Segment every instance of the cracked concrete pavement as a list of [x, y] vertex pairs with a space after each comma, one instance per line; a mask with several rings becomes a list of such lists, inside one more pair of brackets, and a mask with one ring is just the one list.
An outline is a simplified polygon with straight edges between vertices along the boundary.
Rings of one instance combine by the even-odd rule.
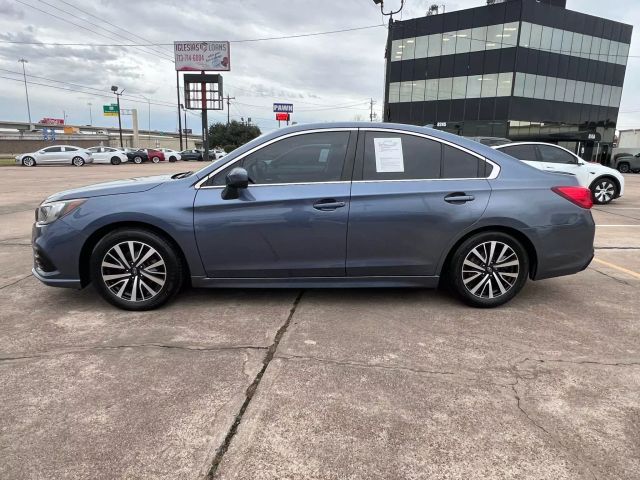
[[139, 313], [119, 311], [101, 301], [91, 288], [80, 292], [46, 288], [29, 275], [31, 209], [48, 193], [95, 181], [186, 169], [179, 164], [92, 166], [81, 170], [62, 167], [27, 169], [2, 167], [0, 206], [0, 478], [85, 478], [358, 479], [362, 478], [411, 479], [627, 479], [640, 478], [640, 305], [638, 298], [640, 259], [640, 175], [627, 176], [627, 195], [612, 205], [597, 208], [596, 262], [580, 275], [528, 284], [517, 299], [505, 307], [492, 311], [468, 309], [443, 292], [416, 290], [326, 290], [296, 291], [188, 290], [163, 310]]

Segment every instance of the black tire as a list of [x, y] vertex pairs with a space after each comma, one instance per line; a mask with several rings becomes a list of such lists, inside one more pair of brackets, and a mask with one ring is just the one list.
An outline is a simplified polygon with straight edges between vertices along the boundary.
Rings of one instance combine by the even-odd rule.
[[22, 165], [28, 167], [34, 167], [36, 166], [36, 162], [34, 158], [32, 157], [27, 156], [22, 159]]
[[111, 162], [112, 165], [117, 165], [121, 164], [121, 159], [117, 157], [112, 157]]
[[136, 164], [142, 164], [143, 162], [143, 158], [140, 156], [134, 156], [133, 161]]
[[[457, 248], [452, 257], [447, 270], [444, 274], [451, 289], [465, 303], [471, 306], [481, 308], [493, 308], [504, 304], [511, 300], [523, 287], [527, 280], [530, 268], [528, 254], [522, 244], [515, 238], [510, 235], [500, 232], [482, 232], [467, 239]], [[475, 255], [474, 250], [487, 258], [491, 257], [489, 262], [483, 262], [481, 257]], [[490, 257], [492, 245], [494, 245], [493, 255]], [[518, 265], [510, 265], [516, 260]], [[470, 263], [478, 267], [470, 267]], [[505, 245], [507, 249], [503, 250]], [[474, 277], [477, 272], [478, 276]]]
[[595, 180], [590, 187], [592, 195], [593, 202], [599, 205], [604, 205], [609, 203], [618, 196], [618, 187], [615, 181], [609, 177], [602, 177]]
[[151, 160], [154, 164], [156, 164], [160, 162], [160, 158], [157, 156], [153, 156]]
[[[102, 297], [110, 303], [125, 310], [140, 311], [158, 308], [174, 297], [180, 289], [183, 281], [183, 265], [173, 246], [161, 236], [144, 229], [126, 228], [112, 231], [99, 241], [92, 252], [90, 264], [92, 282]], [[126, 247], [120, 249], [125, 256], [125, 260], [131, 258], [128, 241], [134, 243], [134, 255], [138, 247], [138, 259], [143, 258], [149, 250], [144, 250], [145, 245], [156, 252], [140, 265], [126, 265], [127, 269], [113, 268], [108, 265], [116, 266], [116, 260], [120, 266], [126, 264], [120, 255], [111, 256], [116, 246], [125, 243]], [[109, 276], [119, 275], [120, 270], [125, 277], [121, 279], [110, 279]], [[157, 268], [158, 259], [164, 261], [163, 266]], [[164, 283], [160, 286], [156, 281], [164, 279]], [[156, 271], [160, 268], [164, 269], [164, 273]], [[154, 288], [158, 291], [154, 294], [150, 293]], [[103, 263], [106, 259], [107, 267]]]
[[72, 159], [72, 165], [77, 166], [75, 167], [80, 167], [85, 165], [85, 160], [81, 157], [77, 156]]
[[169, 159], [169, 162], [173, 163], [177, 161], [177, 158], [175, 156], [171, 156]]
[[617, 166], [617, 170], [621, 173], [629, 173], [631, 169], [630, 168], [630, 164], [627, 162], [620, 162]]

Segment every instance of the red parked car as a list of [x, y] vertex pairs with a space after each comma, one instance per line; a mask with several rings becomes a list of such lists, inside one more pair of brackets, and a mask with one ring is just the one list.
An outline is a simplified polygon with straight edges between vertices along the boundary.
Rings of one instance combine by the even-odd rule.
[[148, 160], [152, 161], [154, 163], [158, 163], [161, 161], [165, 161], [165, 156], [163, 152], [158, 150], [152, 149], [142, 149], [142, 151], [146, 152], [148, 157]]

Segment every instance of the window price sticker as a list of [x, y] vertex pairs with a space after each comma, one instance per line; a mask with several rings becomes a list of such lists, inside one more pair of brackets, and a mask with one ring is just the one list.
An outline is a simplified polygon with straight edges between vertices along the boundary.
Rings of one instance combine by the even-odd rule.
[[374, 138], [374, 144], [376, 164], [376, 172], [381, 173], [404, 172], [404, 163], [401, 138]]

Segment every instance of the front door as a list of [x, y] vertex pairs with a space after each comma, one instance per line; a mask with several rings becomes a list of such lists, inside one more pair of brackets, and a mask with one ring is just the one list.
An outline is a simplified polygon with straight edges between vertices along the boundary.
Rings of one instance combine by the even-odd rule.
[[39, 155], [38, 162], [43, 164], [52, 163], [59, 163], [63, 161], [64, 155], [62, 147], [58, 146], [46, 147], [48, 148], [43, 149], [42, 154]]
[[537, 146], [542, 163], [544, 169], [548, 171], [562, 171], [576, 176], [581, 186], [589, 186], [590, 182], [589, 178], [590, 176], [589, 168], [576, 156], [568, 151], [556, 146], [539, 144]]
[[347, 250], [347, 276], [436, 276], [439, 262], [456, 237], [480, 218], [486, 207], [490, 196], [489, 182], [485, 179], [495, 167], [465, 151], [421, 136], [381, 131], [361, 132], [351, 197]]
[[[197, 192], [194, 204], [194, 220], [196, 239], [206, 273], [209, 277], [264, 278], [345, 276], [347, 223], [350, 203], [350, 182], [356, 130], [325, 130], [319, 132], [294, 134], [263, 147], [232, 163], [207, 181]], [[225, 200], [221, 197], [227, 172], [239, 165], [247, 170], [253, 183], [246, 189], [242, 189], [238, 199]]]

